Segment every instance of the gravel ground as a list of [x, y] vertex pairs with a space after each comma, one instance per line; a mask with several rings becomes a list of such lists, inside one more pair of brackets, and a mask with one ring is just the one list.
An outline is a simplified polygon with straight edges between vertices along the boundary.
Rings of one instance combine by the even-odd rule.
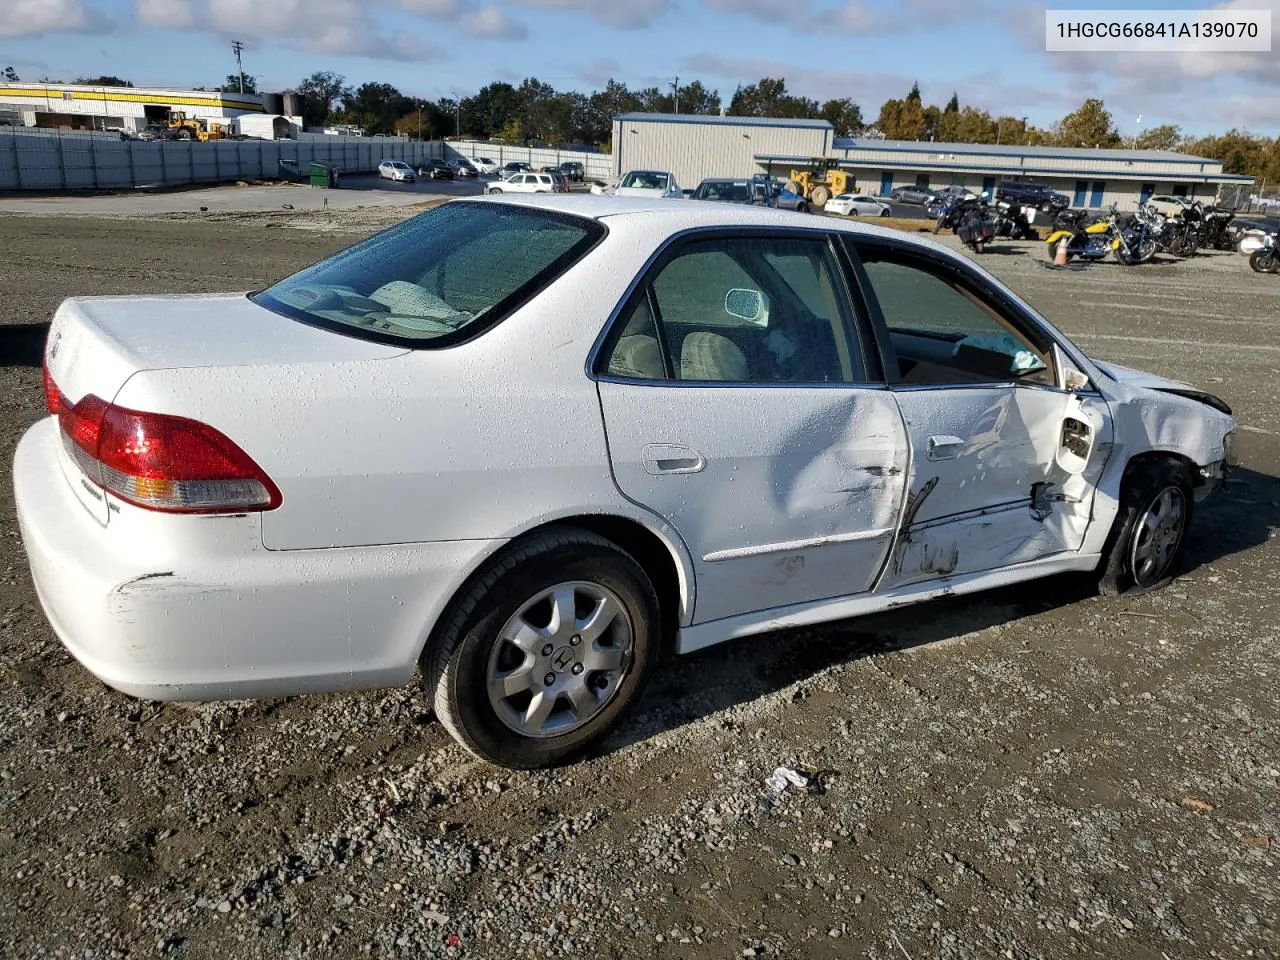
[[[636, 712], [593, 758], [555, 772], [513, 774], [473, 762], [436, 724], [419, 689], [201, 705], [141, 703], [104, 688], [62, 651], [38, 609], [18, 535], [7, 469], [0, 483], [0, 957], [610, 957], [1133, 958], [1276, 957], [1280, 879], [1280, 705], [1277, 701], [1280, 493], [1280, 279], [1250, 274], [1242, 257], [1221, 254], [1130, 269], [1046, 270], [1039, 246], [1006, 244], [981, 259], [1094, 354], [1206, 386], [1233, 405], [1244, 427], [1244, 467], [1198, 515], [1183, 574], [1165, 590], [1137, 598], [1099, 599], [1079, 579], [1061, 578], [856, 621], [725, 644], [667, 666]], [[404, 214], [385, 210], [124, 220], [0, 218], [0, 443], [6, 463], [21, 432], [42, 414], [39, 362], [46, 318], [67, 294], [243, 289], [264, 283]], [[773, 794], [763, 780], [781, 762], [815, 774], [810, 790]]]

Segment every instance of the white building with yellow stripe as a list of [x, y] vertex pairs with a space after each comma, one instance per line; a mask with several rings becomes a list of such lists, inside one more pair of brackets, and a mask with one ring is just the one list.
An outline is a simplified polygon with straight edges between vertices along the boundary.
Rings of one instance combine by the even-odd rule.
[[264, 98], [257, 95], [211, 91], [155, 88], [105, 87], [70, 84], [6, 82], [0, 84], [0, 121], [22, 126], [98, 130], [117, 128], [129, 131], [141, 131], [151, 124], [163, 125], [172, 111], [180, 111], [195, 119], [218, 122], [245, 115], [264, 113]]

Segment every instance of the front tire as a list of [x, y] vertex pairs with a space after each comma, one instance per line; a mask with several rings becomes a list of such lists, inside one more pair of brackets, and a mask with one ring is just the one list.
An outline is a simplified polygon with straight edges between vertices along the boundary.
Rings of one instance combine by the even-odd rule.
[[1274, 273], [1280, 270], [1280, 260], [1272, 249], [1260, 249], [1250, 254], [1249, 263], [1252, 270], [1259, 273]]
[[1120, 508], [1103, 553], [1099, 590], [1101, 594], [1113, 596], [1128, 592], [1144, 592], [1158, 588], [1167, 582], [1181, 552], [1192, 517], [1194, 502], [1193, 489], [1186, 469], [1169, 460], [1142, 461], [1130, 467], [1123, 482]]
[[641, 694], [658, 651], [661, 633], [658, 599], [650, 580], [636, 561], [612, 542], [585, 531], [567, 527], [542, 532], [493, 561], [454, 605], [443, 630], [422, 654], [423, 684], [434, 699], [435, 713], [449, 732], [470, 752], [488, 762], [516, 769], [544, 768], [562, 763], [608, 733], [620, 717]]

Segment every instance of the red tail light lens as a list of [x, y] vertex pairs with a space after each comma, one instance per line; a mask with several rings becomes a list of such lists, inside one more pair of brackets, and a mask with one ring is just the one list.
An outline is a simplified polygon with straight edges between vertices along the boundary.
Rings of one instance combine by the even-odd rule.
[[47, 409], [50, 414], [57, 415], [60, 411], [62, 397], [59, 389], [53, 379], [46, 361], [43, 366], [43, 374], [44, 390]]
[[[90, 394], [71, 406], [58, 390], [58, 418], [70, 454], [91, 480], [120, 498], [138, 506], [166, 512], [216, 513], [272, 510], [283, 502], [278, 488], [252, 459], [221, 432], [203, 423], [181, 417], [135, 411], [112, 405]], [[46, 376], [47, 387], [54, 383]]]

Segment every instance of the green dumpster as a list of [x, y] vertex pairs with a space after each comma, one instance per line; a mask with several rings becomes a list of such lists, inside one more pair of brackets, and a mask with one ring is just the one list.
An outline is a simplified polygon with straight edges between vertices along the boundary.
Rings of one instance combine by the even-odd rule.
[[338, 184], [338, 172], [337, 168], [324, 163], [316, 162], [311, 162], [309, 166], [309, 184], [314, 187], [336, 188]]

